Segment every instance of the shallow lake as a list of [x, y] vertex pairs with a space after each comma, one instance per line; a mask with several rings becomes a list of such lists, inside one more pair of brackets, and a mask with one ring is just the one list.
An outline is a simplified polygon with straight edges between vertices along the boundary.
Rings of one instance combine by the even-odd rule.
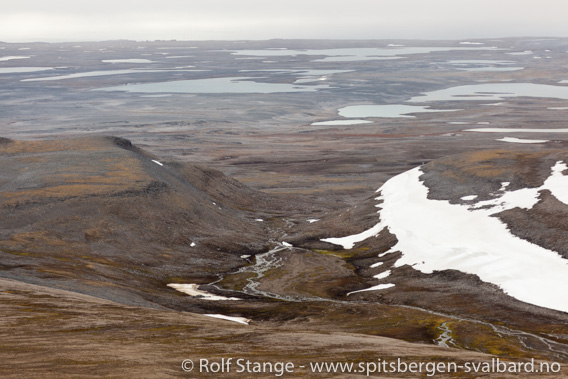
[[294, 82], [294, 84], [298, 84], [307, 83], [313, 82], [321, 80], [325, 80], [331, 75], [350, 72], [354, 72], [354, 70], [333, 70], [311, 69], [260, 69], [258, 70], [239, 70], [239, 72], [252, 72], [259, 73], [282, 74], [291, 74], [297, 78]]
[[516, 63], [512, 61], [486, 60], [452, 60], [447, 62], [449, 64], [453, 66], [458, 70], [474, 72], [488, 72], [511, 71], [516, 71], [524, 69], [524, 67], [511, 66]]
[[273, 93], [296, 92], [314, 92], [323, 89], [327, 89], [331, 87], [327, 85], [298, 85], [282, 83], [269, 83], [255, 82], [253, 77], [226, 77], [222, 78], [214, 78], [187, 80], [137, 84], [130, 84], [96, 89], [96, 91], [120, 91], [138, 93], [203, 93], [210, 94], [233, 93]]
[[398, 59], [405, 55], [418, 54], [425, 54], [435, 52], [439, 52], [459, 50], [494, 50], [497, 48], [491, 47], [386, 47], [384, 48], [352, 48], [320, 49], [294, 50], [284, 49], [276, 50], [272, 49], [256, 50], [235, 50], [230, 53], [233, 55], [256, 56], [265, 57], [288, 56], [310, 55], [311, 56], [325, 56], [325, 58], [315, 60], [315, 61], [328, 62], [373, 60], [388, 59]]
[[139, 64], [147, 63], [151, 63], [155, 62], [147, 59], [141, 59], [133, 58], [131, 59], [118, 59], [102, 60], [103, 63], [132, 63]]
[[431, 109], [427, 106], [420, 106], [397, 104], [391, 105], [359, 105], [349, 106], [339, 109], [339, 115], [345, 117], [351, 118], [352, 117], [375, 117], [398, 118], [411, 118], [416, 117], [408, 114], [414, 113], [441, 112], [456, 111], [454, 110], [445, 110]]
[[372, 121], [364, 120], [353, 119], [351, 120], [336, 120], [317, 122], [312, 123], [311, 125], [318, 126], [324, 126], [343, 125], [356, 125], [361, 124], [372, 123]]
[[54, 76], [31, 78], [22, 80], [23, 82], [28, 81], [45, 81], [62, 80], [80, 78], [86, 77], [107, 76], [113, 75], [134, 74], [140, 73], [173, 72], [185, 72], [206, 71], [204, 70], [168, 70], [158, 69], [150, 70], [140, 69], [142, 70], [134, 69], [127, 69], [123, 70], [109, 70], [93, 71]]
[[0, 68], [0, 74], [25, 73], [34, 72], [45, 71], [55, 69], [52, 67], [2, 67], [4, 68]]
[[30, 56], [2, 56], [4, 57], [0, 57], [0, 61], [5, 61], [21, 59], [28, 59], [32, 57]]
[[484, 83], [486, 84], [467, 85], [454, 87], [425, 93], [421, 95], [411, 98], [409, 102], [455, 101], [461, 101], [482, 100], [491, 101], [502, 100], [511, 97], [526, 97], [555, 98], [568, 100], [568, 86], [560, 86], [529, 83]]

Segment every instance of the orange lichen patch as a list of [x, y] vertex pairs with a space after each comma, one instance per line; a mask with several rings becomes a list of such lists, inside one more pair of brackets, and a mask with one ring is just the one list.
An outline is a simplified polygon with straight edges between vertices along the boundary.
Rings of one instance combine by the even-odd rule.
[[80, 257], [83, 258], [81, 259], [87, 260], [96, 264], [109, 265], [115, 265], [116, 263], [108, 259], [101, 257], [93, 256], [89, 256], [85, 255]]
[[469, 175], [475, 175], [475, 176], [488, 178], [493, 177], [501, 177], [509, 171], [509, 170], [496, 168], [490, 165], [480, 165], [476, 167], [464, 168], [464, 172]]
[[48, 233], [44, 231], [36, 231], [32, 232], [28, 232], [13, 234], [11, 238], [11, 242], [19, 244], [32, 245], [38, 245], [43, 246], [47, 245], [52, 246], [62, 246], [60, 247], [68, 246], [68, 242], [60, 239], [52, 235], [48, 235]]
[[95, 139], [83, 138], [78, 144], [76, 140], [60, 140], [38, 141], [21, 141], [15, 140], [10, 143], [0, 145], [0, 154], [10, 154], [33, 153], [41, 153], [61, 151], [88, 150], [100, 150], [100, 140], [95, 144]]
[[453, 179], [457, 181], [465, 181], [465, 179], [464, 177], [459, 175], [455, 172], [450, 170], [446, 170], [441, 173], [442, 176]]
[[454, 166], [452, 169], [443, 171], [442, 174], [445, 177], [450, 178], [457, 181], [463, 182], [467, 181], [469, 177], [474, 176], [486, 178], [497, 178], [501, 177], [506, 174], [508, 170], [504, 168], [499, 168], [489, 165], [480, 165], [474, 164], [470, 166], [465, 164], [458, 169]]
[[463, 155], [463, 159], [461, 161], [464, 163], [476, 163], [503, 158], [506, 155], [510, 155], [510, 152], [506, 150], [486, 150], [484, 151], [477, 151], [468, 153]]
[[[146, 187], [151, 181], [151, 177], [145, 172], [140, 157], [122, 149], [100, 149], [96, 152], [94, 148], [90, 150], [55, 152], [48, 154], [36, 151], [10, 158], [10, 168], [13, 174], [11, 179], [12, 189], [1, 192], [0, 200], [6, 205], [22, 204], [35, 201], [37, 199], [71, 198], [92, 195], [111, 194]], [[35, 146], [44, 147], [44, 143], [25, 143], [26, 147]], [[105, 157], [103, 161], [99, 159]]]
[[53, 234], [45, 231], [37, 231], [33, 232], [15, 233], [8, 239], [0, 241], [0, 250], [4, 253], [33, 257], [51, 257], [55, 259], [61, 258], [64, 260], [73, 256], [86, 253], [86, 246], [80, 243], [72, 242], [64, 240]]
[[98, 287], [119, 287], [119, 286], [113, 283], [106, 281], [100, 281], [88, 280], [84, 280], [83, 283], [87, 285], [90, 285]]
[[99, 228], [92, 228], [85, 230], [84, 234], [85, 236], [85, 240], [88, 241], [97, 241], [102, 239], [104, 234]]
[[48, 177], [47, 185], [51, 185], [56, 183], [75, 184], [109, 185], [123, 188], [126, 186], [138, 185], [144, 181], [147, 185], [150, 181], [150, 177], [142, 170], [139, 160], [132, 158], [125, 158], [121, 159], [115, 159], [107, 163], [94, 168], [89, 162], [79, 162], [74, 165], [67, 167], [65, 171], [58, 171]]
[[38, 268], [37, 271], [44, 274], [52, 277], [61, 278], [74, 278], [77, 276], [70, 270], [65, 270], [57, 268], [45, 267], [41, 268]]
[[459, 158], [453, 157], [453, 159], [445, 159], [443, 160], [445, 164], [451, 164], [452, 161], [457, 166], [463, 166], [482, 163], [486, 163], [490, 164], [499, 160], [520, 161], [524, 162], [536, 160], [550, 153], [550, 151], [540, 152], [523, 152], [503, 150], [486, 150], [484, 151], [477, 151], [463, 154]]
[[503, 150], [488, 150], [486, 151], [478, 151], [466, 153], [456, 156], [447, 157], [431, 163], [435, 167], [443, 167], [442, 175], [449, 178], [459, 181], [467, 181], [470, 176], [485, 178], [501, 178], [507, 175], [518, 175], [524, 178], [528, 182], [536, 180], [536, 176], [540, 170], [538, 166], [539, 159], [551, 152], [523, 152]]
[[50, 245], [65, 244], [65, 242], [61, 240], [54, 237], [48, 236], [46, 232], [26, 232], [24, 233], [20, 233], [12, 235], [12, 240], [15, 242], [27, 242], [42, 243], [46, 243]]
[[24, 201], [31, 198], [48, 198], [61, 197], [65, 198], [70, 197], [75, 197], [89, 194], [90, 195], [102, 194], [111, 192], [112, 186], [100, 185], [95, 186], [84, 184], [70, 184], [68, 185], [63, 185], [13, 192], [4, 192], [1, 196], [5, 198], [5, 204], [7, 205]]
[[108, 167], [109, 171], [108, 170], [107, 176], [112, 178], [115, 180], [119, 180], [123, 182], [136, 182], [145, 181], [150, 182], [151, 178], [143, 171], [138, 159], [131, 158], [129, 159], [123, 159], [116, 161]]

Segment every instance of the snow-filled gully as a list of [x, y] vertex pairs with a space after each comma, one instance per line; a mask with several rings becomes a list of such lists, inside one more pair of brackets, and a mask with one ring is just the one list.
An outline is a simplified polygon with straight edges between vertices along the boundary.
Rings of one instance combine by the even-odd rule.
[[[508, 191], [505, 183], [493, 199], [475, 202], [474, 194], [468, 197], [468, 204], [452, 204], [448, 201], [427, 199], [428, 189], [420, 179], [423, 171], [418, 167], [390, 179], [377, 191], [382, 194], [375, 199], [383, 201], [379, 206], [380, 222], [373, 227], [359, 234], [340, 238], [328, 238], [323, 240], [350, 249], [356, 243], [379, 234], [386, 227], [399, 240], [387, 253], [402, 251], [402, 257], [395, 263], [394, 268], [407, 264], [424, 273], [431, 273], [435, 270], [453, 269], [478, 276], [481, 280], [498, 285], [509, 295], [521, 301], [548, 308], [568, 312], [568, 297], [559, 295], [568, 292], [568, 261], [555, 252], [529, 242], [511, 234], [504, 223], [492, 215], [514, 208], [530, 209], [538, 202], [541, 190], [549, 190], [559, 201], [568, 204], [568, 176], [563, 174], [568, 167], [564, 162], [557, 162], [552, 168], [552, 173], [541, 187]], [[377, 290], [388, 287], [380, 285], [366, 290]]]

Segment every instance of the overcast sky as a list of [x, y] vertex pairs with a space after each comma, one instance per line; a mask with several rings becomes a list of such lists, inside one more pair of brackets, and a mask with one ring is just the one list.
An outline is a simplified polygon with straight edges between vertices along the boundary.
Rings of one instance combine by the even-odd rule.
[[243, 39], [300, 38], [379, 39], [415, 38], [420, 39], [464, 39], [518, 36], [551, 36], [568, 37], [568, 0], [305, 0], [55, 0], [0, 0], [0, 41], [15, 42], [46, 41], [86, 41], [114, 39], [150, 40], [163, 39], [194, 40], [221, 39], [228, 40]]

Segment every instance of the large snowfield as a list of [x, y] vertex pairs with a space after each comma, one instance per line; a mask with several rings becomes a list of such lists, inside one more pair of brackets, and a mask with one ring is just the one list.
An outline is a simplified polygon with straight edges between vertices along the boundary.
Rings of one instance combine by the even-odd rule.
[[538, 202], [540, 190], [548, 189], [559, 200], [568, 205], [568, 177], [562, 173], [568, 168], [564, 162], [557, 162], [552, 169], [552, 173], [541, 187], [506, 191], [508, 183], [504, 183], [493, 199], [475, 202], [473, 192], [467, 204], [452, 204], [448, 201], [427, 199], [428, 189], [420, 179], [422, 172], [420, 166], [390, 179], [377, 192], [382, 193], [376, 200], [383, 200], [380, 211], [380, 222], [372, 228], [359, 234], [340, 238], [330, 238], [323, 241], [340, 245], [349, 250], [356, 243], [377, 235], [385, 226], [399, 241], [388, 252], [402, 251], [402, 257], [396, 262], [395, 268], [406, 264], [424, 273], [452, 269], [476, 275], [485, 282], [496, 284], [507, 294], [521, 301], [548, 308], [568, 312], [568, 279], [568, 261], [555, 252], [529, 242], [511, 234], [504, 223], [492, 215], [508, 209], [519, 208], [530, 209]]

